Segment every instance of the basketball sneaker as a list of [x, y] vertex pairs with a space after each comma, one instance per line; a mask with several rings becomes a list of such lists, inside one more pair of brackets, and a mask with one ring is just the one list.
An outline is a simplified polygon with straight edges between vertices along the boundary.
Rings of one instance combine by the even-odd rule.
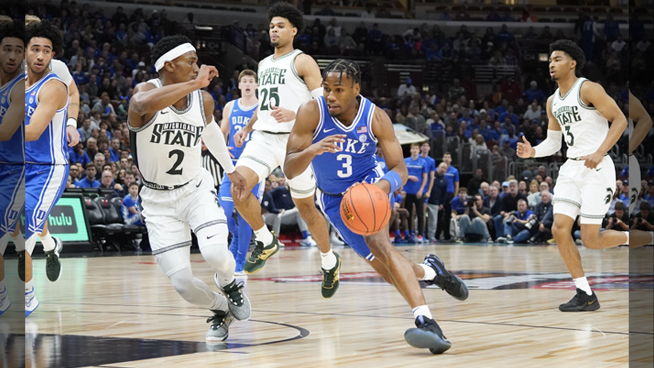
[[25, 250], [23, 250], [18, 252], [18, 273], [19, 277], [22, 282], [25, 282]]
[[332, 269], [328, 270], [321, 267], [321, 272], [323, 276], [323, 280], [321, 286], [321, 293], [324, 299], [331, 298], [335, 294], [339, 287], [340, 283], [339, 276], [341, 264], [341, 257], [335, 252], [333, 252], [336, 258], [336, 265]]
[[31, 291], [25, 293], [25, 317], [27, 317], [38, 308], [39, 303], [36, 297], [34, 288], [33, 286]]
[[237, 283], [235, 279], [229, 284], [221, 288], [218, 282], [218, 275], [215, 273], [214, 278], [215, 285], [221, 290], [222, 290], [229, 302], [229, 310], [237, 320], [245, 320], [249, 318], [251, 313], [251, 306], [249, 300], [242, 289], [244, 288], [244, 281]]
[[233, 323], [235, 319], [230, 311], [211, 310], [215, 315], [207, 319], [207, 323], [212, 323], [208, 330], [206, 334], [206, 340], [211, 341], [223, 341], [228, 338], [229, 330], [229, 326]]
[[265, 264], [267, 259], [276, 254], [279, 250], [279, 242], [275, 233], [276, 232], [272, 232], [273, 240], [271, 244], [265, 247], [262, 242], [258, 241], [256, 242], [256, 246], [247, 260], [244, 266], [244, 273], [250, 274], [258, 272]]
[[317, 246], [317, 244], [314, 239], [310, 236], [305, 237], [307, 238], [301, 240], [300, 242], [300, 246], [308, 246], [310, 247]]
[[8, 297], [6, 286], [2, 292], [0, 292], [0, 317], [11, 305], [11, 303]]
[[600, 309], [600, 304], [596, 295], [594, 292], [590, 296], [584, 291], [578, 288], [576, 290], [576, 295], [567, 303], [559, 305], [559, 310], [563, 312], [593, 311]]
[[432, 268], [436, 273], [436, 277], [432, 280], [425, 280], [426, 285], [436, 285], [458, 300], [463, 301], [467, 299], [469, 295], [468, 289], [465, 283], [456, 275], [447, 271], [443, 262], [439, 257], [433, 254], [428, 254], [422, 263]]
[[416, 242], [420, 244], [425, 243], [424, 239], [422, 235], [418, 235], [416, 238]]
[[46, 275], [49, 281], [54, 282], [58, 281], [61, 276], [61, 264], [59, 260], [59, 255], [62, 249], [63, 249], [63, 245], [60, 239], [56, 237], [52, 237], [55, 242], [55, 247], [53, 250], [45, 252], [46, 258]]
[[411, 328], [406, 331], [404, 335], [405, 339], [409, 345], [418, 348], [427, 348], [434, 354], [440, 354], [451, 348], [452, 344], [447, 340], [438, 324], [434, 320], [422, 315], [421, 315], [416, 318], [415, 323], [417, 328]]

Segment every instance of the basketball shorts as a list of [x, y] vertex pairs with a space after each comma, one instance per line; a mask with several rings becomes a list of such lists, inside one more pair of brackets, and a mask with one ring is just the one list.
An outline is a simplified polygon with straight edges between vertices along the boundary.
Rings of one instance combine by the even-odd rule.
[[7, 233], [11, 234], [15, 231], [16, 225], [24, 208], [25, 196], [25, 165], [12, 165], [0, 164], [0, 237]]
[[629, 156], [629, 184], [630, 188], [629, 193], [629, 214], [633, 213], [636, 203], [637, 203], [642, 189], [641, 184], [641, 174], [640, 165], [637, 160], [633, 154]]
[[142, 212], [146, 225], [152, 252], [160, 263], [162, 259], [161, 255], [169, 252], [177, 255], [173, 257], [167, 255], [166, 262], [174, 262], [174, 265], [160, 265], [165, 271], [168, 276], [186, 267], [190, 267], [190, 261], [191, 231], [197, 234], [201, 230], [208, 227], [216, 227], [214, 236], [227, 245], [227, 225], [225, 215], [218, 203], [218, 197], [214, 185], [213, 178], [209, 172], [202, 169], [199, 174], [184, 186], [173, 190], [159, 190], [143, 187], [140, 194], [142, 201]]
[[[286, 154], [286, 148], [289, 134], [272, 134], [259, 131], [253, 131], [251, 138], [241, 154], [236, 166], [244, 166], [253, 170], [259, 176], [259, 182], [263, 181], [280, 165], [283, 170]], [[313, 196], [315, 191], [315, 182], [311, 165], [301, 174], [295, 178], [287, 181], [292, 197], [300, 199]]]
[[[328, 194], [318, 190], [317, 195], [318, 203], [321, 209], [328, 219], [336, 229], [345, 242], [360, 256], [368, 261], [372, 261], [374, 257], [365, 240], [364, 236], [354, 233], [346, 226], [341, 217], [340, 210], [340, 206], [343, 196]], [[366, 178], [365, 182], [372, 183], [377, 182], [381, 177], [375, 172]], [[394, 196], [389, 196], [392, 209], [394, 202]]]
[[585, 224], [601, 224], [610, 206], [615, 189], [616, 175], [614, 164], [610, 156], [606, 155], [596, 169], [590, 169], [584, 166], [584, 161], [569, 159], [561, 166], [554, 190], [553, 203], [553, 214], [564, 214], [576, 220], [577, 215], [581, 216], [580, 223]]
[[69, 165], [55, 165], [25, 164], [25, 238], [28, 239], [34, 234], [40, 234], [43, 230], [49, 215], [64, 191], [69, 173]]

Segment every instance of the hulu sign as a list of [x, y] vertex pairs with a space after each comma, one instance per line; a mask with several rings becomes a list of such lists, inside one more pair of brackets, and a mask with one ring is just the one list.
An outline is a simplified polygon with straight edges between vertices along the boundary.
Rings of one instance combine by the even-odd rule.
[[[54, 207], [48, 219], [48, 226], [50, 233], [54, 236], [58, 237], [65, 242], [91, 242], [89, 228], [86, 217], [82, 195], [69, 193], [64, 193]], [[21, 216], [21, 228], [24, 230], [25, 221], [24, 216]]]

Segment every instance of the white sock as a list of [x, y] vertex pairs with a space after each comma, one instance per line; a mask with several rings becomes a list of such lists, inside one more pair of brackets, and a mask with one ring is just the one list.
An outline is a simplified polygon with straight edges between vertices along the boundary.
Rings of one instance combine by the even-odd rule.
[[327, 253], [322, 253], [321, 251], [321, 260], [322, 268], [329, 270], [335, 267], [337, 262], [336, 256], [334, 255], [333, 250], [330, 249]]
[[254, 231], [256, 239], [264, 244], [264, 247], [269, 245], [273, 242], [273, 238], [272, 234], [265, 225], [260, 229]]
[[629, 233], [630, 235], [629, 231], [626, 231], [624, 232], [627, 238], [626, 242], [623, 244], [629, 245]]
[[16, 248], [17, 252], [25, 250], [25, 239], [22, 233], [19, 228], [16, 236], [11, 235], [11, 238]]
[[0, 252], [4, 252], [8, 243], [9, 235], [10, 234], [5, 233], [0, 239]]
[[584, 275], [584, 277], [573, 279], [574, 282], [576, 287], [584, 291], [588, 296], [592, 295], [592, 291], [586, 277]]
[[432, 280], [436, 278], [436, 273], [434, 269], [424, 264], [420, 264], [419, 267], [420, 265], [423, 269], [425, 274], [422, 279], [423, 280]]
[[429, 318], [429, 319], [433, 319], [430, 311], [428, 306], [426, 305], [422, 305], [412, 309], [415, 318], [416, 318], [421, 315], [422, 315]]
[[51, 236], [49, 232], [44, 235], [39, 237], [44, 248], [44, 252], [50, 251], [54, 249], [56, 245], [54, 240]]
[[33, 280], [30, 280], [25, 282], [25, 293], [28, 293], [32, 291], [33, 289]]
[[29, 238], [25, 240], [25, 250], [28, 254], [32, 255], [36, 244], [37, 238], [37, 234], [33, 233]]
[[0, 281], [0, 294], [2, 294], [6, 291], [5, 284], [5, 279], [4, 279]]

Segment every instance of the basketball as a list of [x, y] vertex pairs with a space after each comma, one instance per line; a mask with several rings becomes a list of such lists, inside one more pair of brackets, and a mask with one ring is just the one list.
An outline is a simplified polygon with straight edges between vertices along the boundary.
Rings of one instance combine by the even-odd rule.
[[360, 235], [370, 235], [376, 233], [388, 223], [391, 213], [390, 202], [387, 194], [380, 188], [373, 184], [361, 183], [353, 186], [347, 190], [341, 202], [340, 209], [341, 217], [346, 226], [353, 232]]

